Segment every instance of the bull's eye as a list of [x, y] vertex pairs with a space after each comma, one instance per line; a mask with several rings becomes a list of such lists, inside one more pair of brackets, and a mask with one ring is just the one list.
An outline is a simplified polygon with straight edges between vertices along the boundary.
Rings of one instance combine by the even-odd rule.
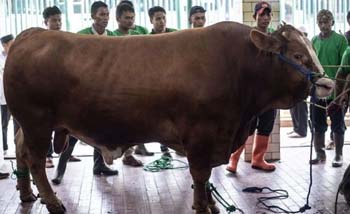
[[303, 56], [304, 55], [300, 54], [296, 53], [298, 54], [294, 54], [294, 58], [297, 60], [301, 60]]

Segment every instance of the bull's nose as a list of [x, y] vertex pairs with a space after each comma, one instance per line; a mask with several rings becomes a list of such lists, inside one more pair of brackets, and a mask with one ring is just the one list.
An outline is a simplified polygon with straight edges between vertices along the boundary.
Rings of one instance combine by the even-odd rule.
[[315, 92], [317, 97], [320, 98], [325, 98], [331, 95], [335, 87], [335, 84], [333, 80], [326, 78], [320, 78], [315, 84], [316, 90]]

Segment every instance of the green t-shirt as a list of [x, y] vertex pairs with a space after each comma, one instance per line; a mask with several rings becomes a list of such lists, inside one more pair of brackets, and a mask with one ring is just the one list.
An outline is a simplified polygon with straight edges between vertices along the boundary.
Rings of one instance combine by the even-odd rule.
[[140, 34], [149, 34], [149, 30], [148, 32], [147, 28], [137, 25], [136, 24], [134, 29], [131, 30], [136, 31]]
[[[93, 35], [94, 33], [92, 29], [92, 27], [88, 27], [88, 28], [83, 29], [77, 32], [79, 34], [86, 34]], [[107, 35], [108, 36], [115, 36], [115, 34], [113, 32], [106, 29]]]
[[[164, 33], [173, 32], [178, 30], [171, 28], [166, 28]], [[156, 34], [154, 30], [152, 29], [153, 30], [149, 33], [152, 34]]]
[[[321, 39], [317, 36], [313, 37], [312, 42], [312, 44], [322, 66], [327, 65], [340, 65], [342, 57], [344, 52], [347, 47], [347, 41], [345, 37], [333, 31], [330, 37], [326, 39]], [[325, 72], [330, 78], [334, 78], [336, 75], [338, 68], [336, 67], [324, 67]]]
[[[137, 31], [131, 29], [128, 31], [128, 35], [139, 35], [141, 34]], [[114, 36], [125, 36], [125, 34], [124, 34], [117, 29], [114, 31], [112, 32], [116, 35]]]
[[[343, 66], [350, 66], [350, 46], [348, 46], [344, 53], [342, 57], [341, 64]], [[350, 73], [350, 67], [341, 67], [341, 69], [340, 67], [341, 71], [348, 73]]]

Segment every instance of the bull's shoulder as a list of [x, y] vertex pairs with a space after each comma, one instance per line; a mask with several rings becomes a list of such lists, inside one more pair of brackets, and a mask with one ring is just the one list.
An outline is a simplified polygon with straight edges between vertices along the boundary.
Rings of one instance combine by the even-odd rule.
[[236, 31], [249, 30], [249, 31], [253, 28], [247, 25], [236, 22], [230, 21], [223, 21], [218, 23], [217, 23], [213, 25], [207, 27], [207, 28], [217, 30], [222, 30], [227, 31], [225, 30], [232, 31]]
[[36, 27], [32, 27], [34, 28], [30, 28], [23, 31], [16, 37], [16, 40], [22, 40], [32, 36], [33, 35], [46, 31], [48, 30], [42, 28]]

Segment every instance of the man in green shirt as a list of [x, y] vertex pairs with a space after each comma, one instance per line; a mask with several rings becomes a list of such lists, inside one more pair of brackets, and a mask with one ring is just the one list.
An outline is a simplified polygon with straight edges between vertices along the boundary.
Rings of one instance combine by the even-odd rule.
[[[44, 9], [43, 13], [44, 23], [46, 26], [48, 30], [55, 30], [60, 31], [61, 29], [62, 24], [61, 19], [61, 12], [59, 8], [55, 6], [51, 6], [53, 7], [48, 7]], [[52, 143], [51, 142], [49, 148], [46, 158], [45, 168], [52, 168], [54, 167], [53, 160], [53, 150]]]
[[[150, 33], [148, 32], [147, 28], [143, 27], [144, 26], [136, 25], [133, 21], [132, 27], [131, 25], [130, 30], [132, 30], [132, 31], [131, 35], [138, 34], [142, 34], [146, 35]], [[121, 0], [119, 4], [118, 5], [118, 6], [122, 4], [126, 4], [132, 7], [133, 9], [134, 7], [134, 6], [132, 2], [128, 0]]]
[[[109, 19], [109, 14], [108, 7], [104, 2], [99, 1], [93, 3], [92, 8], [96, 5], [99, 7], [95, 6], [96, 10], [91, 10], [93, 20], [94, 20], [92, 27], [84, 29], [77, 33], [84, 34], [91, 34], [92, 31], [94, 35], [114, 36], [118, 36], [114, 33], [106, 29]], [[100, 153], [95, 149], [94, 152], [94, 174], [101, 174], [110, 175], [117, 174], [118, 171], [107, 168]], [[139, 166], [143, 166], [142, 162], [133, 157], [132, 154], [133, 151], [132, 148], [125, 152], [122, 162], [126, 165], [137, 167]]]
[[[93, 20], [92, 26], [84, 29], [78, 32], [78, 34], [83, 34], [101, 36], [116, 36], [113, 32], [106, 29], [109, 19], [109, 12], [108, 7], [103, 1], [97, 1], [92, 4], [91, 9], [91, 16]], [[118, 170], [113, 170], [107, 167], [102, 156], [99, 151], [95, 147], [93, 157], [94, 159], [93, 174], [98, 175], [104, 175], [109, 176], [118, 174]], [[63, 178], [65, 171], [67, 162], [73, 150], [74, 149], [68, 150], [61, 154], [56, 173], [55, 178], [51, 180], [55, 184], [60, 184]], [[74, 144], [78, 141], [76, 138], [70, 137], [69, 142], [70, 144]]]
[[152, 30], [150, 34], [157, 34], [162, 33], [173, 32], [177, 30], [175, 29], [166, 27], [166, 13], [165, 9], [159, 6], [155, 6], [155, 7], [150, 8], [148, 12], [150, 20], [153, 26]]
[[132, 29], [133, 25], [134, 27], [135, 16], [135, 12], [133, 7], [128, 4], [124, 3], [119, 3], [116, 9], [116, 18], [118, 25], [118, 30], [117, 28], [114, 32], [117, 36], [132, 35], [138, 35], [141, 34], [137, 31]]
[[[334, 18], [332, 13], [328, 10], [322, 9], [317, 16], [317, 23], [321, 33], [312, 39], [312, 44], [321, 64], [325, 66], [324, 69], [328, 77], [332, 78], [336, 77], [337, 69], [336, 65], [340, 65], [343, 54], [347, 46], [346, 38], [332, 30], [332, 26], [334, 25]], [[325, 110], [320, 108], [313, 104], [310, 108], [311, 116], [315, 130], [314, 137], [314, 145], [316, 153], [316, 159], [311, 160], [311, 164], [325, 163], [326, 158], [326, 154], [324, 150], [325, 146], [325, 133], [328, 127], [327, 120], [327, 115]], [[345, 130], [344, 115], [344, 111], [337, 111], [330, 115], [331, 125], [331, 130], [333, 133], [336, 154], [332, 164], [333, 167], [339, 167], [343, 165], [342, 150], [344, 142], [344, 134]], [[333, 95], [326, 100], [317, 100], [315, 104], [325, 107], [333, 101]], [[329, 65], [335, 67], [325, 67]]]
[[[150, 20], [153, 26], [152, 30], [150, 34], [157, 34], [171, 32], [176, 31], [176, 29], [168, 28], [166, 26], [166, 13], [165, 9], [159, 6], [155, 6], [155, 7], [150, 8], [148, 12]], [[160, 148], [162, 153], [163, 153], [163, 156], [170, 157], [171, 157], [171, 155], [168, 147], [162, 144], [160, 144]]]
[[[346, 32], [345, 31], [345, 36], [348, 42], [348, 46], [350, 46], [350, 29]], [[350, 28], [350, 12], [350, 11], [348, 11], [347, 16], [347, 22]]]
[[[134, 25], [134, 21], [135, 13], [134, 9], [130, 4], [126, 3], [123, 2], [119, 3], [116, 9], [116, 17], [118, 24], [118, 29], [114, 31], [115, 35], [118, 36], [135, 35], [139, 35], [141, 34], [137, 31], [132, 29]], [[133, 149], [131, 148], [126, 151], [124, 156], [123, 161], [125, 164], [130, 165], [135, 162], [135, 166], [142, 166], [142, 162], [137, 160], [134, 157], [132, 160], [132, 157]], [[136, 146], [135, 153], [141, 155], [150, 156], [154, 155], [154, 153], [147, 150], [144, 144], [139, 144], [141, 145]]]
[[115, 36], [115, 34], [107, 29], [106, 28], [108, 24], [109, 18], [109, 12], [108, 7], [104, 2], [100, 1], [97, 1], [92, 4], [91, 9], [91, 18], [93, 19], [93, 23], [91, 27], [88, 27], [79, 31], [78, 34], [90, 34], [108, 36]]
[[[109, 12], [108, 7], [103, 1], [97, 1], [92, 4], [91, 9], [91, 16], [93, 20], [92, 26], [79, 31], [78, 34], [82, 34], [102, 36], [115, 36], [114, 33], [106, 29], [109, 19]], [[98, 175], [104, 175], [109, 176], [118, 174], [118, 170], [113, 170], [107, 167], [104, 162], [103, 158], [99, 151], [95, 147], [94, 152], [94, 156], [93, 154], [94, 159], [93, 174]], [[63, 178], [66, 169], [66, 165], [69, 158], [74, 148], [70, 148], [61, 154], [58, 164], [55, 176], [51, 181], [55, 184], [60, 184]], [[69, 145], [76, 145], [77, 139], [73, 137], [69, 137]]]
[[[337, 72], [336, 79], [337, 79], [336, 84], [336, 96], [337, 96], [341, 93], [347, 89], [349, 89], [350, 85], [348, 81], [350, 81], [350, 46], [348, 46], [344, 53], [342, 57], [341, 64]], [[341, 99], [337, 100], [341, 102], [338, 102], [336, 103], [340, 103], [346, 99], [348, 98], [345, 96], [343, 96], [343, 100]]]

